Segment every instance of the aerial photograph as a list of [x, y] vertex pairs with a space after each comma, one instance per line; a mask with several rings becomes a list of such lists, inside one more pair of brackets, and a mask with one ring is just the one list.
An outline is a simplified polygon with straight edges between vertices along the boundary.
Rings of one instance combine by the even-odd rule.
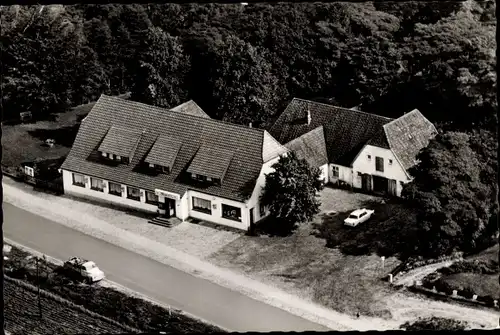
[[500, 285], [496, 1], [469, 0], [461, 1], [394, 1], [62, 4], [0, 5], [0, 78], [4, 333], [8, 335], [109, 334], [176, 334], [249, 332], [448, 331], [500, 329]]

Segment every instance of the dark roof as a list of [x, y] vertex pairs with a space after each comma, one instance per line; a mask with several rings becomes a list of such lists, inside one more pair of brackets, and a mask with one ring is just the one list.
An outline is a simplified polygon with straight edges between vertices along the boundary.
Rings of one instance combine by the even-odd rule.
[[171, 108], [172, 111], [184, 113], [195, 116], [210, 118], [193, 100], [191, 100], [184, 103], [173, 108]]
[[417, 109], [414, 110], [383, 126], [390, 147], [404, 168], [407, 170], [416, 164], [416, 157], [420, 150], [428, 145], [430, 140], [437, 132], [437, 131], [433, 124], [422, 115]]
[[[371, 139], [377, 135], [379, 137], [374, 140], [382, 147], [389, 148], [388, 144], [384, 139], [381, 126], [393, 120], [385, 117], [345, 108], [337, 107], [325, 104], [294, 98], [277, 120], [270, 130], [270, 134], [276, 138], [280, 143], [287, 143], [301, 136], [322, 125], [324, 129], [324, 134], [329, 162], [340, 165], [349, 166], [363, 146]], [[308, 109], [310, 112], [311, 120], [310, 124], [307, 124], [307, 119]]]
[[285, 144], [285, 147], [292, 151], [296, 153], [298, 158], [304, 159], [308, 162], [310, 166], [315, 167], [319, 167], [328, 163], [327, 153], [323, 127], [321, 126]]
[[[131, 158], [141, 137], [141, 132], [136, 130], [126, 129], [114, 126], [111, 126], [107, 132], [105, 137], [98, 149], [98, 151]], [[100, 125], [95, 125], [98, 127]]]
[[178, 141], [168, 136], [162, 135], [157, 138], [153, 146], [146, 157], [145, 162], [152, 164], [163, 166], [171, 169], [174, 163], [176, 157], [181, 147], [181, 142]]
[[[127, 100], [102, 95], [98, 100], [81, 125], [71, 150], [61, 168], [148, 190], [161, 189], [183, 195], [188, 188], [202, 192], [238, 201], [247, 200], [248, 190], [253, 189], [262, 167], [263, 159], [287, 151], [284, 147], [278, 145], [264, 130], [242, 126], [172, 111]], [[221, 185], [204, 185], [193, 184], [185, 178], [185, 172], [202, 143], [215, 148], [230, 148], [234, 155], [228, 167]], [[133, 157], [128, 165], [124, 164], [115, 165], [104, 163], [95, 151], [106, 134], [108, 128], [118, 124], [122, 128], [144, 130]], [[141, 170], [142, 163], [160, 135], [166, 135], [182, 143], [172, 167], [170, 174], [151, 175]]]
[[222, 180], [233, 156], [233, 152], [222, 148], [212, 147], [203, 144], [196, 153], [193, 160], [186, 171], [189, 173], [203, 175], [205, 176]]

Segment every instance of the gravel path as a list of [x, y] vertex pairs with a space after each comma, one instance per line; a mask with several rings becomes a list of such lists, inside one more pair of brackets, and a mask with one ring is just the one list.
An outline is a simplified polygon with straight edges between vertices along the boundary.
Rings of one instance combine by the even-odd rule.
[[413, 281], [420, 280], [427, 275], [441, 268], [451, 266], [456, 261], [447, 261], [443, 262], [432, 264], [414, 269], [400, 276], [397, 276], [395, 280], [393, 281], [394, 285], [398, 285], [409, 286], [413, 285]]

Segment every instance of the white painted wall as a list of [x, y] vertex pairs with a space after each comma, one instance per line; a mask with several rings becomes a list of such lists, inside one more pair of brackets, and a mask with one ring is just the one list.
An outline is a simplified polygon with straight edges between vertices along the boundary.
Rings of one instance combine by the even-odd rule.
[[[329, 172], [328, 172], [330, 177], [329, 180], [331, 183], [335, 183], [339, 180], [341, 180], [349, 184], [352, 184], [352, 169], [349, 167], [347, 167], [335, 164], [329, 164]], [[334, 166], [338, 167], [339, 172], [339, 176], [335, 177], [333, 174], [333, 168]]]
[[98, 199], [102, 201], [119, 205], [126, 207], [142, 210], [143, 211], [156, 213], [158, 206], [145, 203], [145, 194], [144, 190], [141, 190], [143, 194], [141, 194], [141, 201], [132, 200], [127, 198], [126, 185], [121, 185], [125, 186], [121, 197], [108, 193], [109, 191], [108, 181], [103, 180], [104, 192], [93, 190], [91, 188], [90, 176], [84, 175], [87, 179], [85, 187], [73, 185], [72, 171], [62, 170], [64, 191], [67, 194], [94, 200]]
[[[195, 218], [202, 220], [232, 227], [244, 230], [247, 230], [249, 226], [249, 208], [243, 203], [206, 194], [191, 190], [190, 189], [187, 193], [189, 216]], [[222, 216], [222, 204], [230, 205], [231, 206], [241, 208], [241, 222], [224, 218]], [[192, 198], [195, 197], [210, 201], [212, 207], [212, 211], [211, 215], [193, 209], [193, 203]]]
[[[358, 172], [374, 175], [396, 180], [397, 188], [397, 195], [400, 195], [402, 187], [400, 182], [408, 182], [409, 180], [404, 168], [400, 164], [391, 150], [368, 145], [366, 145], [360, 152], [354, 161], [352, 166], [353, 174], [353, 186], [357, 188], [361, 188], [361, 179], [356, 177]], [[376, 156], [384, 158], [384, 172], [376, 171]], [[369, 154], [372, 159], [367, 159]], [[392, 160], [392, 164], [389, 164], [389, 160]]]

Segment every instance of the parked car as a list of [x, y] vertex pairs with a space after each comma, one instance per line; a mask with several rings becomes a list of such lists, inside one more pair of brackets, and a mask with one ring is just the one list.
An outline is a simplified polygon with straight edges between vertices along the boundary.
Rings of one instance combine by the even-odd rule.
[[361, 223], [365, 222], [373, 215], [374, 211], [375, 210], [371, 210], [363, 208], [364, 209], [358, 209], [354, 211], [344, 220], [344, 224], [348, 226], [354, 227]]
[[77, 257], [73, 257], [64, 263], [63, 267], [73, 275], [78, 276], [89, 284], [97, 282], [105, 278], [104, 272], [98, 268], [96, 264], [92, 261], [90, 261]]

